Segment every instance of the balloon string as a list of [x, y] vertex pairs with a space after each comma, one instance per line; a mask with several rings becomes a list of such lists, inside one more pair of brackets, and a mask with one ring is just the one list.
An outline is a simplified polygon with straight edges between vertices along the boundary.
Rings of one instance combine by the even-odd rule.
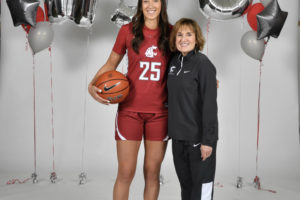
[[245, 16], [244, 14], [241, 18], [241, 30], [245, 29], [244, 28], [244, 20]]
[[88, 70], [89, 66], [88, 63], [89, 53], [90, 39], [90, 35], [92, 35], [92, 27], [91, 29], [90, 27], [89, 32], [87, 39], [87, 50], [86, 59], [87, 61], [85, 75], [84, 100], [84, 104], [83, 127], [82, 141], [81, 164], [81, 170], [83, 173], [84, 169], [84, 162], [85, 148], [86, 130], [86, 114], [87, 100], [87, 96], [88, 78]]
[[259, 81], [258, 98], [258, 103], [257, 120], [257, 138], [256, 155], [256, 178], [258, 175], [258, 156], [259, 144], [260, 128], [260, 103], [261, 87], [261, 82], [262, 66], [262, 61], [260, 61], [259, 74]]
[[50, 45], [49, 49], [50, 61], [50, 79], [51, 95], [50, 94], [51, 100], [51, 121], [52, 139], [52, 156], [53, 156], [52, 160], [52, 164], [53, 172], [55, 171], [55, 138], [54, 121], [54, 98], [53, 81], [53, 71], [52, 54], [52, 50]]
[[207, 47], [207, 57], [208, 55], [208, 45], [209, 47], [208, 42], [209, 38], [210, 26], [211, 20], [209, 17], [207, 23], [206, 27], [207, 39], [206, 37]]
[[[260, 108], [261, 90], [261, 80], [262, 72], [263, 62], [262, 62], [265, 52], [265, 49], [263, 54], [263, 55], [260, 61], [259, 74], [259, 82], [258, 99], [258, 103], [257, 122], [257, 139], [256, 156], [256, 177], [254, 178], [254, 182], [258, 190], [261, 190], [273, 193], [276, 193], [276, 191], [268, 189], [265, 189], [261, 188], [261, 184], [260, 179], [258, 175], [258, 159], [259, 153], [258, 155], [259, 150], [259, 146], [260, 128]], [[270, 38], [269, 36], [268, 38], [265, 42], [265, 48], [266, 49], [268, 42]]]
[[28, 51], [28, 44], [29, 46], [28, 39], [28, 33], [26, 33], [26, 40], [25, 47], [25, 51]]
[[26, 179], [22, 181], [18, 179], [14, 179], [8, 180], [6, 184], [8, 185], [17, 184], [23, 184], [27, 182], [27, 181], [31, 179], [32, 178], [26, 178]]
[[241, 79], [242, 73], [242, 67], [240, 67], [239, 74], [239, 105], [238, 110], [239, 108], [238, 113], [238, 175], [240, 178], [241, 169], [240, 171], [241, 167], [240, 165], [241, 163], [241, 136], [240, 138], [241, 130], [241, 119], [240, 121], [241, 115], [241, 108], [242, 94], [241, 96], [242, 90], [242, 77]]
[[277, 193], [275, 190], [267, 189], [262, 188], [261, 185], [260, 179], [257, 175], [254, 179], [254, 183], [255, 183], [257, 189], [263, 191], [265, 191], [273, 193]]
[[258, 113], [257, 120], [258, 120], [257, 123], [257, 144], [256, 161], [256, 178], [258, 174], [258, 156], [259, 142], [260, 126], [260, 100], [261, 84], [261, 75], [262, 71], [263, 61], [262, 61], [264, 56], [267, 45], [270, 38], [269, 36], [266, 42], [265, 40], [265, 46], [263, 54], [261, 60], [260, 58], [259, 75], [259, 88], [258, 93], [259, 91], [258, 96], [258, 111], [257, 115]]
[[225, 186], [219, 182], [215, 182], [217, 183], [214, 183], [214, 187], [216, 187], [223, 188]]
[[33, 63], [32, 67], [33, 75], [33, 112], [34, 128], [34, 173], [36, 173], [36, 159], [37, 161], [36, 152], [36, 87], [35, 70], [35, 57], [33, 54]]

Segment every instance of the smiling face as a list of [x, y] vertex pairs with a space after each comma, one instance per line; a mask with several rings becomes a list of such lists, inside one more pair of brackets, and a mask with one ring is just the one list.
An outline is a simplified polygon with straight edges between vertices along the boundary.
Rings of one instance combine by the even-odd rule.
[[196, 42], [196, 38], [194, 30], [189, 26], [184, 25], [179, 28], [177, 33], [176, 36], [176, 47], [178, 51], [182, 53], [183, 56], [187, 55], [187, 54], [195, 48]]
[[161, 0], [142, 0], [142, 8], [144, 16], [145, 21], [150, 20], [158, 20], [161, 10]]

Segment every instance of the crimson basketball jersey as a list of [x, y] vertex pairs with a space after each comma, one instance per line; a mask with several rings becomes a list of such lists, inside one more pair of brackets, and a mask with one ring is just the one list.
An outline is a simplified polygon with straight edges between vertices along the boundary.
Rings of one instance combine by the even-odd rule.
[[121, 27], [114, 46], [113, 51], [121, 55], [125, 54], [127, 49], [128, 59], [128, 70], [127, 77], [130, 84], [130, 88], [128, 96], [123, 102], [119, 104], [119, 109], [135, 112], [156, 113], [166, 112], [167, 110], [165, 103], [167, 102], [166, 79], [166, 72], [168, 57], [163, 55], [163, 52], [160, 51], [158, 47], [158, 41], [160, 32], [159, 28], [153, 30], [146, 27], [143, 28], [144, 40], [141, 44], [139, 50], [139, 54], [135, 53], [132, 47], [131, 42], [134, 37], [132, 33], [132, 23], [130, 23]]

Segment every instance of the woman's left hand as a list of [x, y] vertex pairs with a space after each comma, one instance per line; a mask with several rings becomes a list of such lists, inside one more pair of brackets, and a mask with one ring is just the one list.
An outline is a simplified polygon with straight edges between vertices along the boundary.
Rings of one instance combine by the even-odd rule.
[[211, 156], [213, 148], [209, 146], [205, 145], [201, 145], [200, 149], [201, 153], [202, 160], [204, 161], [210, 156]]

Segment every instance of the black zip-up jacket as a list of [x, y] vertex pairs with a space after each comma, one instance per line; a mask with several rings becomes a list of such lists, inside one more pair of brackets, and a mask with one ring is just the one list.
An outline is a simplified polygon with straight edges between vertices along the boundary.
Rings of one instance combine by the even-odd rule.
[[180, 53], [173, 55], [168, 68], [168, 78], [167, 82], [168, 94], [168, 134], [172, 139], [198, 143], [198, 142], [204, 145], [212, 146], [218, 141], [218, 129], [217, 106], [217, 89], [216, 70], [214, 66], [204, 54], [195, 51], [191, 51], [185, 57]]

